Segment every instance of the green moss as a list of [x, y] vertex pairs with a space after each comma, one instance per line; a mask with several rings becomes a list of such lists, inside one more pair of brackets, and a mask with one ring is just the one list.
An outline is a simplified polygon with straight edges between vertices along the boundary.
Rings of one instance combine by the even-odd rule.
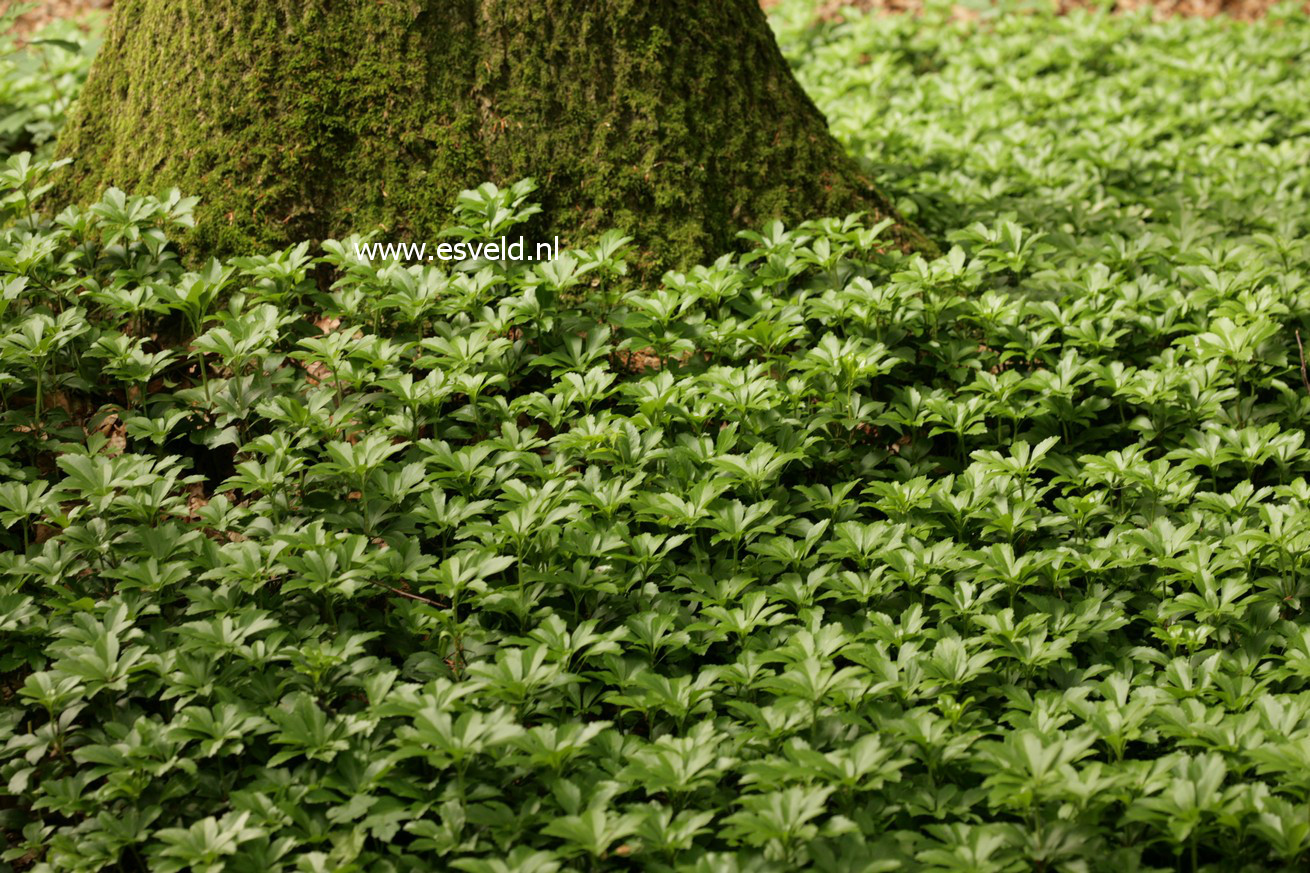
[[[528, 175], [539, 179], [546, 208], [540, 230], [578, 243], [611, 226], [634, 234], [650, 269], [689, 263], [732, 246], [736, 230], [774, 217], [799, 218], [861, 210], [888, 214], [888, 205], [827, 132], [826, 122], [792, 77], [755, 0], [690, 0], [676, 4], [623, 1], [599, 5], [566, 0], [386, 0], [119, 0], [109, 32], [61, 149], [77, 161], [66, 194], [85, 200], [109, 185], [150, 192], [174, 186], [202, 197], [191, 246], [197, 251], [226, 254], [383, 226], [395, 238], [429, 239], [446, 222], [457, 192], [487, 179], [506, 184]], [[922, 237], [904, 227], [901, 244], [921, 247]]]

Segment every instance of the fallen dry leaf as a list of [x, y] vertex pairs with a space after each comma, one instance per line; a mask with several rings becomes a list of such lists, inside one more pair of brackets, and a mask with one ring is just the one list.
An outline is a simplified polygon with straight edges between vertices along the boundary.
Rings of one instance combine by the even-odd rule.
[[126, 426], [118, 414], [112, 413], [105, 417], [96, 430], [107, 438], [107, 443], [104, 449], [104, 453], [112, 458], [122, 454], [125, 450], [127, 445]]

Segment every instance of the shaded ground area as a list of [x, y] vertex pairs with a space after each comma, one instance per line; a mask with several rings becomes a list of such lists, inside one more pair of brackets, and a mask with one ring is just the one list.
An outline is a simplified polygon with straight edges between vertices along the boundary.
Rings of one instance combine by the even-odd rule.
[[[1115, 10], [1131, 11], [1146, 6], [1155, 6], [1159, 16], [1180, 15], [1211, 17], [1222, 14], [1245, 20], [1261, 17], [1278, 4], [1279, 0], [1114, 0]], [[29, 33], [53, 19], [74, 17], [90, 10], [109, 9], [114, 0], [43, 0], [36, 4], [36, 8], [20, 17], [15, 29], [20, 33]], [[881, 9], [890, 12], [915, 12], [924, 5], [922, 0], [826, 0], [819, 5], [819, 14], [825, 17], [836, 17], [844, 6], [852, 6], [862, 9]], [[1088, 0], [1053, 0], [1062, 11], [1074, 8], [1099, 5]], [[16, 5], [15, 0], [0, 0], [0, 13]], [[766, 8], [776, 4], [777, 0], [761, 0], [761, 5]], [[1310, 10], [1310, 1], [1305, 7]]]
[[[44, 0], [35, 4], [35, 8], [23, 14], [18, 20], [14, 28], [15, 33], [24, 35], [32, 32], [54, 19], [76, 17], [89, 11], [107, 9], [112, 6], [113, 0]], [[0, 13], [7, 12], [12, 8], [26, 4], [9, 0], [0, 0]]]
[[[1262, 17], [1282, 0], [1113, 0], [1112, 6], [1117, 11], [1131, 11], [1150, 6], [1156, 7], [1156, 18], [1178, 15], [1209, 17], [1225, 15], [1244, 21]], [[824, 18], [838, 18], [844, 8], [853, 7], [863, 10], [880, 10], [892, 13], [914, 13], [925, 7], [923, 0], [824, 0], [818, 4], [818, 16]], [[1051, 0], [1062, 13], [1077, 8], [1094, 7], [1104, 5], [1096, 0]], [[957, 4], [956, 9], [962, 17], [975, 16], [979, 3]], [[776, 4], [779, 0], [761, 0], [761, 5], [768, 8]], [[1310, 1], [1304, 5], [1310, 11]]]
[[[1130, 11], [1146, 6], [1155, 6], [1158, 16], [1174, 14], [1208, 17], [1224, 14], [1236, 18], [1247, 20], [1262, 17], [1271, 9], [1279, 4], [1279, 0], [1116, 0], [1114, 6], [1116, 10]], [[1058, 4], [1062, 11], [1076, 7], [1097, 5], [1083, 0], [1059, 0]]]

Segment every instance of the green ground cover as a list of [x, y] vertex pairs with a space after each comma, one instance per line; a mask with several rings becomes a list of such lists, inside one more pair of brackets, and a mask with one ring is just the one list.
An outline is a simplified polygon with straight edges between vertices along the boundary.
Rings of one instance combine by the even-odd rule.
[[[1010, 14], [973, 23], [883, 16], [816, 25], [803, 3], [775, 11], [782, 45], [837, 132], [948, 252], [932, 262], [879, 251], [879, 231], [851, 218], [763, 228], [716, 262], [645, 288], [624, 280], [621, 235], [547, 265], [472, 264], [460, 269], [355, 262], [349, 240], [187, 268], [167, 239], [188, 226], [191, 201], [107, 194], [85, 208], [46, 201], [49, 151], [92, 50], [71, 27], [0, 65], [0, 145], [5, 151], [0, 246], [0, 824], [12, 870], [620, 870], [751, 871], [1302, 870], [1310, 857], [1309, 404], [1296, 333], [1310, 334], [1310, 18], [1293, 12], [1258, 23]], [[499, 237], [529, 212], [533, 188], [469, 192], [451, 220], [468, 237]]]

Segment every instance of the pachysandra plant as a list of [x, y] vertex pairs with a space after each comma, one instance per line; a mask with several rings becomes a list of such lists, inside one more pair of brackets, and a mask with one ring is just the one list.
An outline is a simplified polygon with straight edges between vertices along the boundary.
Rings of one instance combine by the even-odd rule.
[[[1290, 10], [1251, 25], [1074, 14], [998, 16], [984, 26], [942, 17], [852, 17], [842, 28], [815, 27], [796, 1], [774, 20], [802, 80], [853, 151], [900, 172], [901, 207], [948, 244], [935, 260], [882, 251], [886, 226], [852, 216], [747, 230], [740, 250], [654, 284], [633, 281], [619, 231], [544, 264], [363, 262], [352, 255], [363, 236], [196, 264], [170, 240], [191, 223], [185, 191], [151, 196], [114, 191], [85, 206], [49, 202], [49, 144], [90, 58], [84, 35], [66, 30], [1, 63], [0, 177], [0, 765], [5, 864], [16, 870], [768, 871], [1301, 870], [1310, 862], [1310, 485], [1310, 385], [1304, 384], [1296, 331], [1310, 336], [1310, 256], [1306, 220], [1310, 18]], [[452, 215], [449, 238], [480, 241], [518, 232], [534, 213], [535, 182], [466, 191]], [[58, 75], [37, 83], [33, 57]]]

